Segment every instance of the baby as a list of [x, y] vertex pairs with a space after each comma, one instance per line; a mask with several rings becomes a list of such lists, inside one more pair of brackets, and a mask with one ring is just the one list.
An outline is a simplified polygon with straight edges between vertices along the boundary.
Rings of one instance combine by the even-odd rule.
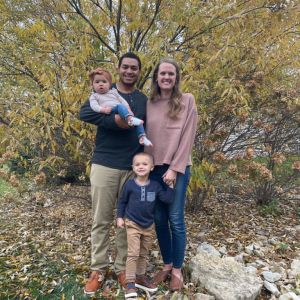
[[121, 96], [115, 88], [111, 89], [112, 81], [112, 76], [108, 71], [98, 68], [89, 72], [89, 76], [93, 90], [93, 92], [89, 98], [91, 108], [96, 112], [106, 114], [116, 113], [120, 115], [120, 117], [126, 121], [129, 126], [135, 126], [139, 140], [140, 144], [147, 146], [153, 146], [150, 140], [146, 136], [145, 131], [143, 125], [143, 120], [135, 117], [134, 116], [127, 101]]

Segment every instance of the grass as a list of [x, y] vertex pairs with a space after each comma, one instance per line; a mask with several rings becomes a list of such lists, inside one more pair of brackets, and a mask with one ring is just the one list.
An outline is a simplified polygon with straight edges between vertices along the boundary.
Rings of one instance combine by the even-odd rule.
[[[24, 268], [20, 270], [15, 264], [9, 264], [5, 261], [5, 257], [0, 260], [0, 266], [3, 271], [6, 270], [6, 275], [10, 273], [10, 276], [4, 276], [0, 273], [1, 284], [0, 299], [26, 299], [51, 300], [71, 299], [82, 300], [87, 299], [83, 292], [83, 287], [79, 272], [68, 270], [64, 270], [64, 266], [59, 262], [48, 260], [45, 264], [45, 259], [37, 256], [35, 258], [36, 265], [29, 267], [28, 274], [31, 280], [26, 279], [26, 274], [24, 274]], [[13, 269], [14, 272], [7, 272], [9, 269]], [[39, 263], [44, 260], [43, 264]]]
[[84, 300], [88, 299], [84, 294], [82, 284], [78, 283], [77, 279], [76, 274], [72, 273], [64, 277], [62, 282], [56, 286], [52, 290], [51, 288], [45, 293], [41, 291], [41, 286], [40, 282], [32, 283], [27, 287], [31, 292], [32, 297], [36, 299], [51, 300], [72, 299], [80, 300]]
[[264, 216], [271, 215], [275, 217], [278, 216], [280, 216], [281, 212], [278, 201], [275, 199], [273, 199], [269, 204], [263, 205], [260, 207], [259, 208], [260, 213]]
[[16, 193], [16, 189], [9, 184], [9, 183], [4, 180], [0, 178], [0, 197], [6, 196], [4, 195], [11, 193], [9, 194], [14, 194]]

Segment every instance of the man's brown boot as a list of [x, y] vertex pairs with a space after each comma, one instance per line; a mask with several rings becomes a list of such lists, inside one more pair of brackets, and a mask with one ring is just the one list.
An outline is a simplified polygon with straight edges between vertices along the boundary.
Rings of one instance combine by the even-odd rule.
[[126, 280], [125, 271], [121, 271], [117, 276], [118, 277], [118, 281], [121, 287], [124, 289], [126, 288]]
[[92, 271], [88, 280], [84, 288], [84, 293], [88, 295], [92, 295], [96, 293], [101, 287], [103, 283], [104, 278], [101, 272], [96, 271]]

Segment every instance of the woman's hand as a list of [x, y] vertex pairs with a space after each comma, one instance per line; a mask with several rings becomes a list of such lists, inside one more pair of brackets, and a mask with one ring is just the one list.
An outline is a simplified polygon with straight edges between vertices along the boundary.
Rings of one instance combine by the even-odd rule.
[[125, 226], [125, 222], [123, 218], [117, 218], [117, 227], [120, 228], [124, 228]]
[[176, 183], [177, 172], [173, 170], [169, 169], [164, 173], [164, 175], [162, 177], [164, 182], [169, 186], [172, 187], [174, 187]]

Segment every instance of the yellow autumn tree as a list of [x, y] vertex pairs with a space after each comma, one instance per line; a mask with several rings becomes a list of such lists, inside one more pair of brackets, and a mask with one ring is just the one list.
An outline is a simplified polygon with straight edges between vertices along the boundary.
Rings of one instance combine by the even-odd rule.
[[[87, 71], [97, 66], [104, 66], [113, 72], [119, 56], [126, 51], [135, 51], [142, 58], [143, 70], [138, 86], [147, 93], [152, 69], [161, 57], [171, 56], [181, 64], [183, 75], [182, 89], [191, 92], [196, 96], [200, 119], [195, 148], [193, 175], [190, 187], [199, 200], [199, 190], [204, 198], [214, 191], [222, 166], [229, 164], [228, 159], [250, 147], [261, 148], [266, 140], [262, 131], [256, 126], [258, 121], [264, 122], [264, 126], [282, 124], [275, 118], [281, 116], [289, 123], [282, 130], [288, 132], [297, 124], [297, 108], [299, 96], [297, 81], [299, 73], [299, 23], [299, 5], [297, 1], [249, 1], [239, 2], [227, 0], [215, 1], [177, 0], [127, 1], [60, 0], [46, 1], [42, 0], [16, 1], [0, 0], [0, 6], [3, 16], [0, 22], [2, 34], [0, 38], [0, 72], [3, 79], [0, 84], [1, 119], [7, 124], [6, 139], [10, 139], [10, 148], [26, 166], [34, 170], [44, 169], [50, 174], [79, 174], [83, 172], [93, 147], [94, 128], [80, 122], [77, 118], [79, 107], [89, 94]], [[299, 137], [299, 131], [295, 130], [283, 144], [287, 145]]]

